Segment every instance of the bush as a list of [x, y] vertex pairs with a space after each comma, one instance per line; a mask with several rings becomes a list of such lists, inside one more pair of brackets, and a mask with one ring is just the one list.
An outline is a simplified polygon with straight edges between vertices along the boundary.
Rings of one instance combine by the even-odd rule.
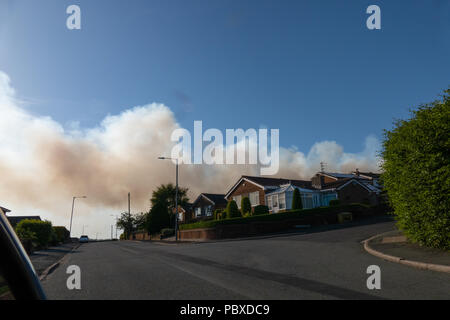
[[259, 205], [254, 208], [253, 215], [258, 215], [269, 214], [269, 208], [267, 206], [263, 205]]
[[410, 240], [431, 247], [446, 249], [450, 249], [450, 136], [450, 103], [449, 98], [450, 90], [446, 90], [442, 100], [423, 106], [412, 112], [412, 119], [396, 121], [391, 131], [385, 130], [382, 153], [383, 159], [382, 181], [395, 214], [398, 226]]
[[26, 219], [19, 222], [16, 228], [16, 232], [21, 240], [29, 240], [31, 236], [34, 240], [39, 247], [47, 247], [52, 237], [53, 230], [51, 222], [47, 221], [33, 220]]
[[300, 192], [297, 188], [294, 188], [293, 196], [292, 201], [292, 210], [302, 209], [303, 208], [302, 203]]
[[57, 242], [62, 243], [64, 243], [70, 240], [70, 232], [65, 227], [61, 226], [55, 226], [54, 228], [53, 226], [54, 234], [55, 232]]
[[214, 218], [214, 220], [220, 220], [222, 215], [223, 210], [221, 209], [216, 209], [213, 214]]
[[147, 218], [146, 231], [152, 234], [157, 233], [162, 229], [170, 226], [170, 221], [171, 221], [168, 210], [165, 203], [159, 202], [153, 206], [148, 214]]
[[235, 201], [233, 200], [232, 200], [227, 203], [226, 212], [226, 218], [229, 219], [234, 218], [241, 217], [241, 213]]
[[243, 197], [241, 201], [241, 212], [244, 217], [247, 214], [251, 215], [251, 211], [252, 211], [250, 199], [247, 197]]
[[329, 201], [329, 206], [336, 206], [340, 205], [340, 200], [336, 199], [332, 200]]

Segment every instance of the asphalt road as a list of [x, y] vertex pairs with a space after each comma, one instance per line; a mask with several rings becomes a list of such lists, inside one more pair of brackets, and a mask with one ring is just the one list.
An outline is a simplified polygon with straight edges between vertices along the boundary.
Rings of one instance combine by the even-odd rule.
[[[49, 299], [330, 299], [450, 299], [450, 275], [418, 269], [381, 260], [366, 253], [359, 242], [373, 235], [394, 229], [392, 221], [321, 232], [294, 234], [264, 238], [189, 244], [169, 244], [131, 241], [94, 243], [83, 244], [74, 252], [66, 256], [60, 266], [42, 282]], [[78, 265], [81, 270], [81, 290], [68, 290], [66, 284], [67, 277], [66, 270], [69, 265]], [[369, 290], [365, 284], [369, 275], [365, 272], [370, 265], [378, 265], [381, 269], [381, 290]]]

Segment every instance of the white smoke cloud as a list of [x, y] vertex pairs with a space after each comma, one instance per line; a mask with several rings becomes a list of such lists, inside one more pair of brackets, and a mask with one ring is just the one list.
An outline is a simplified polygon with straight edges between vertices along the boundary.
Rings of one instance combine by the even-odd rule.
[[[127, 208], [127, 192], [132, 193], [132, 212], [148, 211], [151, 192], [160, 184], [175, 181], [175, 171], [172, 162], [156, 160], [161, 155], [170, 156], [173, 144], [170, 140], [171, 132], [180, 127], [170, 109], [165, 105], [156, 103], [135, 107], [116, 115], [108, 115], [96, 128], [82, 129], [75, 122], [68, 130], [49, 117], [34, 115], [24, 109], [19, 101], [7, 75], [0, 71], [0, 175], [2, 179], [0, 186], [0, 204], [13, 210], [13, 214], [22, 215], [39, 214], [59, 225], [68, 226], [70, 215], [72, 195], [88, 195], [87, 200], [77, 200], [73, 231], [79, 235], [83, 224], [89, 225], [88, 231], [91, 237], [98, 231], [101, 237], [109, 237], [109, 226], [115, 221], [109, 214], [118, 214]], [[308, 179], [318, 170], [320, 161], [327, 162], [327, 170], [347, 172], [356, 169], [378, 171], [376, 152], [379, 148], [379, 141], [373, 136], [368, 136], [362, 153], [345, 153], [342, 146], [333, 141], [317, 142], [306, 155], [294, 148], [281, 148], [279, 177], [298, 179]], [[259, 175], [259, 167], [254, 165], [183, 165], [180, 169], [180, 184], [190, 189], [189, 196], [193, 199], [201, 192], [225, 193], [242, 174]]]

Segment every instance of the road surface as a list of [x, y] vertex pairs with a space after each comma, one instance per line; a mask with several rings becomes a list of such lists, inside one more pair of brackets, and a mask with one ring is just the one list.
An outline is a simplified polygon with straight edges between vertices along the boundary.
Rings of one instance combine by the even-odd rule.
[[[273, 237], [191, 244], [171, 244], [129, 241], [93, 243], [83, 244], [74, 252], [66, 256], [60, 266], [42, 282], [49, 299], [278, 299], [450, 299], [450, 275], [418, 269], [385, 261], [366, 253], [360, 242], [368, 237], [394, 229], [392, 221], [373, 224], [356, 226], [321, 232], [291, 234]], [[68, 290], [66, 283], [68, 276], [65, 271], [69, 265], [78, 265], [81, 270], [81, 290]], [[369, 275], [365, 272], [370, 265], [378, 265], [381, 269], [381, 290], [369, 290], [365, 284]]]

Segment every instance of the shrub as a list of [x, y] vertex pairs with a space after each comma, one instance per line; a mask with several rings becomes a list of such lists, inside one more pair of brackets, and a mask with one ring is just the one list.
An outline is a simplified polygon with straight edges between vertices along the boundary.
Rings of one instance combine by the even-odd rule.
[[292, 201], [292, 210], [302, 209], [303, 208], [302, 203], [300, 192], [297, 188], [294, 188], [293, 196]]
[[446, 90], [443, 97], [442, 101], [436, 101], [430, 104], [421, 106], [416, 110], [412, 112], [412, 117], [408, 120], [399, 120], [394, 123], [394, 128], [390, 131], [385, 130], [382, 153], [383, 159], [382, 181], [395, 214], [398, 226], [410, 240], [431, 247], [446, 249], [450, 249], [450, 136], [450, 102], [449, 98], [450, 90]]
[[54, 226], [53, 229], [56, 235], [56, 238], [58, 242], [63, 243], [67, 242], [70, 238], [70, 232], [65, 227], [61, 226]]
[[227, 203], [226, 212], [226, 218], [229, 219], [234, 218], [241, 217], [241, 212], [240, 212], [236, 203], [234, 200], [232, 200]]
[[161, 202], [157, 202], [151, 209], [147, 217], [146, 230], [151, 234], [159, 232], [161, 229], [169, 227], [171, 221], [169, 213], [165, 203]]
[[16, 232], [20, 239], [21, 235], [24, 240], [31, 236], [39, 247], [47, 247], [51, 239], [53, 231], [51, 222], [47, 221], [33, 220], [26, 219], [19, 222], [16, 228]]
[[340, 200], [336, 199], [332, 200], [329, 201], [329, 206], [336, 206], [340, 204]]
[[258, 215], [269, 214], [269, 208], [267, 206], [263, 205], [259, 205], [254, 208], [253, 215]]
[[220, 220], [221, 218], [221, 217], [223, 210], [221, 209], [216, 209], [213, 214], [214, 218], [214, 220]]
[[244, 217], [247, 214], [251, 215], [251, 211], [252, 211], [250, 199], [247, 197], [243, 197], [241, 201], [241, 212]]

